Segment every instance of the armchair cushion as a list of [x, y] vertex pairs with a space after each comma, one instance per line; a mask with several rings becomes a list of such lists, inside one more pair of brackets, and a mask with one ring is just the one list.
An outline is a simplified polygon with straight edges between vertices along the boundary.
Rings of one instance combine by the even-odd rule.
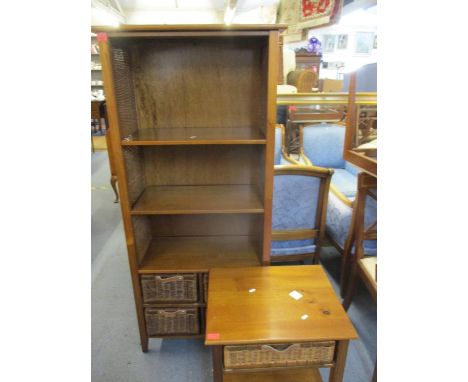
[[[326, 230], [330, 237], [343, 249], [349, 233], [353, 210], [342, 202], [337, 196], [330, 192], [328, 201]], [[376, 220], [377, 212], [377, 206], [375, 200], [368, 197], [365, 214], [365, 225], [366, 227], [374, 221]], [[366, 240], [364, 243], [364, 251], [365, 255], [373, 256], [377, 256], [377, 242], [374, 240]], [[354, 199], [354, 197], [349, 199]]]
[[357, 176], [353, 174], [345, 169], [334, 169], [334, 173], [331, 180], [332, 184], [336, 187], [348, 198], [354, 197], [356, 195], [357, 187]]
[[311, 160], [314, 166], [329, 168], [345, 168], [345, 162], [343, 158], [343, 153], [345, 129], [343, 126], [323, 123], [321, 124], [308, 126], [303, 128], [303, 147], [305, 155]]
[[272, 219], [273, 225], [273, 230], [313, 229], [317, 210], [317, 204], [313, 199], [314, 195], [319, 195], [320, 183], [320, 178], [296, 175], [274, 175], [273, 200], [273, 215]]

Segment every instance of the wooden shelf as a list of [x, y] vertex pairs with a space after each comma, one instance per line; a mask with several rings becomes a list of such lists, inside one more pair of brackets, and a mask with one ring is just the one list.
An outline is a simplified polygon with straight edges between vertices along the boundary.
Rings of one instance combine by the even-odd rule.
[[148, 273], [181, 272], [185, 271], [196, 272], [208, 272], [210, 268], [221, 267], [248, 267], [260, 265], [254, 243], [254, 238], [247, 236], [199, 236], [195, 237], [168, 237], [154, 238], [149, 247], [138, 270], [139, 273]]
[[205, 186], [151, 186], [146, 188], [133, 207], [131, 211], [132, 215], [187, 214], [228, 213], [264, 213], [263, 204], [256, 189], [251, 185], [209, 185]]
[[139, 129], [137, 133], [132, 135], [131, 138], [127, 138], [122, 141], [122, 145], [127, 146], [160, 145], [174, 145], [219, 144], [266, 144], [266, 139], [263, 133], [259, 129], [245, 128], [148, 128], [146, 129]]

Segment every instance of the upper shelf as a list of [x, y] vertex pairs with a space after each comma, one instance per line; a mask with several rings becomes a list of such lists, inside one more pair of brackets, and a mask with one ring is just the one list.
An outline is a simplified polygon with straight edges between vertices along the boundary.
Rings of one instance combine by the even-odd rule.
[[262, 202], [255, 187], [250, 185], [215, 185], [191, 186], [148, 186], [136, 202], [131, 211], [132, 215], [186, 214], [234, 213], [263, 213], [264, 211]]
[[243, 128], [151, 128], [147, 129], [140, 129], [134, 134], [122, 140], [122, 145], [127, 146], [162, 145], [193, 145], [216, 144], [266, 144], [266, 139], [263, 133], [259, 129]]

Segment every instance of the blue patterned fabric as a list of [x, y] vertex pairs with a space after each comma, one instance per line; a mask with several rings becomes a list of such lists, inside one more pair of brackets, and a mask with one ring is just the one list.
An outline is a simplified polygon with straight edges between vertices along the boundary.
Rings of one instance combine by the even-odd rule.
[[360, 171], [357, 167], [348, 162], [345, 162], [345, 170], [346, 170], [350, 173], [356, 176], [357, 176]]
[[274, 157], [274, 165], [278, 165], [281, 164], [282, 156], [281, 151], [282, 153], [282, 129], [278, 127], [275, 127], [275, 136]]
[[308, 239], [306, 240], [302, 240], [280, 241], [272, 241], [271, 256], [286, 255], [305, 254], [310, 253], [314, 253], [316, 249], [315, 239]]
[[[320, 178], [298, 175], [274, 175], [273, 200], [273, 215], [272, 219], [273, 227], [273, 231], [278, 230], [315, 229], [315, 222], [320, 185]], [[315, 252], [315, 238], [303, 240], [277, 241], [272, 241], [272, 245], [271, 256], [283, 255], [306, 254]]]
[[343, 126], [323, 123], [322, 124], [312, 125], [304, 127], [303, 132], [303, 147], [305, 155], [311, 160], [314, 166], [330, 168], [345, 168], [345, 162], [343, 158], [343, 153], [345, 129]]
[[332, 184], [338, 188], [347, 198], [354, 197], [357, 191], [357, 176], [351, 173], [345, 169], [334, 169], [334, 173], [331, 180]]
[[[327, 209], [327, 216], [326, 229], [331, 238], [343, 249], [350, 229], [352, 214], [352, 208], [346, 205], [336, 196], [330, 191]], [[377, 217], [377, 205], [375, 200], [371, 197], [367, 197], [365, 215], [365, 227], [367, 227], [375, 221]], [[366, 240], [364, 243], [364, 251], [365, 255], [377, 255], [377, 242], [374, 240]]]

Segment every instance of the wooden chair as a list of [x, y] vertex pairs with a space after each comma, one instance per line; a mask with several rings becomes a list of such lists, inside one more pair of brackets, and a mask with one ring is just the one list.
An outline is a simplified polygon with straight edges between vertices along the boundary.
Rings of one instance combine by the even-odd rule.
[[310, 258], [316, 263], [319, 259], [320, 249], [324, 238], [326, 217], [326, 209], [331, 177], [334, 170], [310, 166], [289, 165], [284, 166], [275, 166], [274, 175], [272, 225], [273, 223], [271, 258], [271, 262], [303, 261]]
[[[367, 288], [376, 304], [377, 302], [377, 256], [365, 256], [364, 246], [364, 242], [370, 240], [377, 241], [377, 221], [372, 209], [377, 208], [377, 178], [369, 174], [363, 172], [358, 175], [358, 188], [357, 197], [355, 201], [353, 219], [349, 236], [345, 246], [342, 265], [342, 279], [341, 281], [342, 291], [345, 295], [343, 303], [343, 307], [347, 311], [351, 303], [356, 289], [358, 278], [362, 281]], [[372, 382], [377, 382], [377, 361], [376, 359], [372, 378]], [[349, 280], [346, 280], [347, 268], [351, 260], [351, 268], [349, 276]]]
[[[358, 278], [361, 279], [369, 291], [374, 301], [377, 301], [377, 256], [365, 256], [364, 245], [364, 241], [368, 240], [377, 241], [377, 222], [376, 218], [377, 200], [377, 179], [369, 174], [363, 172], [358, 175], [358, 192], [354, 207], [352, 229], [346, 244], [343, 258], [342, 269], [342, 280], [341, 284], [345, 289], [343, 305], [346, 311], [349, 307], [354, 295]], [[350, 272], [347, 272], [349, 262], [351, 263]], [[348, 280], [346, 280], [347, 276], [349, 273]]]

